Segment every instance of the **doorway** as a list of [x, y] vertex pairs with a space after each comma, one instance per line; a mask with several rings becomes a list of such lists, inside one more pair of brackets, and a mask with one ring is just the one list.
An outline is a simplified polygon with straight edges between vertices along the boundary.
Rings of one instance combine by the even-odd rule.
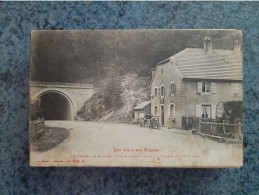
[[161, 105], [161, 124], [163, 127], [164, 123], [164, 105]]
[[157, 106], [155, 106], [154, 109], [154, 117], [157, 117]]

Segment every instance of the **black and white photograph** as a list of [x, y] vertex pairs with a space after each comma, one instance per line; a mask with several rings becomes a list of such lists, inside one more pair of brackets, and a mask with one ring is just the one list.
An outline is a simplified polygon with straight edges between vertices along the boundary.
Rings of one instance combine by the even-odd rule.
[[242, 167], [243, 163], [243, 119], [242, 115], [243, 93], [242, 32], [234, 29], [218, 30], [168, 30], [52, 30], [46, 31], [36, 30], [31, 32], [30, 96], [30, 166], [74, 166], [97, 167], [182, 167], [215, 168]]

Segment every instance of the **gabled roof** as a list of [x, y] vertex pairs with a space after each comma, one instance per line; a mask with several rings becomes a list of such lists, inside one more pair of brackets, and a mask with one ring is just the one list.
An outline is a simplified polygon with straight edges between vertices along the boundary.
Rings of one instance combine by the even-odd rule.
[[203, 49], [197, 48], [187, 48], [182, 51], [171, 57], [169, 57], [170, 60], [179, 72], [182, 78], [199, 79], [213, 79], [236, 80], [243, 80], [242, 67], [242, 56], [235, 54], [233, 50], [213, 49], [212, 53], [206, 53]]
[[142, 109], [149, 105], [151, 102], [152, 101], [147, 101], [140, 103], [140, 104], [133, 108], [133, 110], [137, 110]]
[[202, 79], [223, 80], [243, 80], [242, 65], [242, 55], [235, 54], [234, 50], [213, 49], [211, 53], [206, 53], [203, 49], [199, 48], [186, 48], [180, 52], [168, 58], [157, 64], [157, 66], [164, 64], [170, 61], [175, 67], [178, 72], [183, 79]]

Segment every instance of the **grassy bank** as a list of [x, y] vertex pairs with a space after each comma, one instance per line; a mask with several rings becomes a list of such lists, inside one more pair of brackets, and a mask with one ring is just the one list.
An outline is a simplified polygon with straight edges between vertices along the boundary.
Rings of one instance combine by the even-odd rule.
[[34, 142], [32, 143], [31, 144], [32, 149], [38, 151], [46, 151], [50, 149], [55, 147], [62, 142], [68, 137], [70, 133], [70, 129], [61, 128], [55, 127], [45, 127], [44, 130], [44, 134]]

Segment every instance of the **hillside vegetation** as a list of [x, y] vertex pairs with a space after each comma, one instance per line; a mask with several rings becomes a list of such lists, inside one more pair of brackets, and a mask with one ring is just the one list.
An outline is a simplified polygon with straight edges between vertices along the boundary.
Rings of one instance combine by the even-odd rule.
[[133, 120], [133, 108], [141, 102], [150, 100], [150, 77], [143, 76], [139, 76], [136, 74], [130, 74], [121, 76], [115, 80], [111, 80], [106, 82], [107, 84], [102, 87], [87, 101], [77, 114], [77, 120], [100, 120], [114, 122], [129, 122]]

